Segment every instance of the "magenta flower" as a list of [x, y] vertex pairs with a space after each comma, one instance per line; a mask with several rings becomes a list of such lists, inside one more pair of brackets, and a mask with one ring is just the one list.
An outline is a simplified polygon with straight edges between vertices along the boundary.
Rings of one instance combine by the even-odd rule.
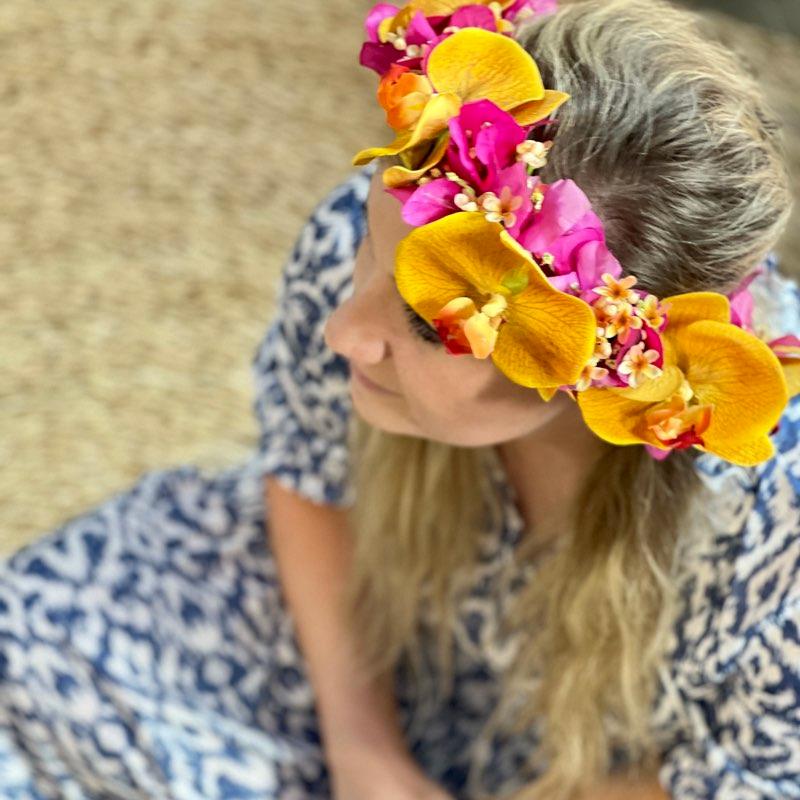
[[456, 117], [449, 119], [450, 141], [444, 159], [428, 177], [432, 177], [411, 192], [393, 193], [403, 204], [403, 219], [410, 225], [421, 225], [459, 211], [482, 212], [489, 221], [501, 222], [514, 238], [533, 210], [530, 185], [526, 165], [516, 148], [526, 140], [528, 128], [519, 125], [512, 116], [487, 99], [464, 104]]
[[543, 195], [540, 209], [529, 216], [522, 229], [515, 238], [552, 272], [551, 283], [561, 290], [574, 294], [592, 304], [599, 296], [592, 289], [602, 283], [602, 273], [609, 273], [616, 279], [622, 274], [621, 265], [606, 245], [603, 223], [591, 209], [591, 203], [581, 189], [571, 180], [560, 180], [548, 186], [537, 184]]
[[[386, 3], [378, 3], [370, 9], [366, 18], [365, 27], [368, 39], [362, 46], [359, 59], [360, 64], [375, 71], [382, 77], [393, 64], [400, 64], [414, 70], [424, 71], [428, 55], [435, 46], [457, 29], [472, 27], [483, 28], [492, 32], [498, 32], [498, 21], [490, 8], [485, 5], [468, 5], [458, 8], [451, 16], [427, 16], [420, 10], [414, 11], [407, 5], [402, 8]], [[509, 24], [508, 29], [499, 32], [511, 34], [514, 28]]]
[[[464, 191], [461, 185], [446, 178], [436, 178], [425, 183], [415, 189], [411, 187], [401, 187], [389, 191], [403, 202], [402, 215], [405, 222], [411, 225], [418, 226], [426, 224], [449, 214], [463, 210], [456, 205], [455, 198]], [[409, 188], [412, 190], [404, 199], [401, 193]]]
[[365, 22], [365, 27], [369, 41], [375, 43], [380, 41], [378, 33], [379, 26], [383, 19], [395, 17], [400, 11], [399, 7], [392, 4], [384, 3], [378, 3], [371, 8], [368, 13]]
[[737, 287], [728, 295], [731, 313], [731, 322], [749, 332], [753, 332], [752, 324], [753, 306], [754, 302], [749, 287], [754, 279], [765, 272], [765, 265], [762, 263], [744, 277]]
[[449, 120], [450, 140], [446, 155], [450, 169], [474, 188], [476, 192], [493, 191], [500, 171], [517, 163], [516, 147], [526, 139], [527, 129], [519, 125], [511, 115], [489, 100], [479, 100], [462, 105], [458, 115]]
[[659, 461], [663, 461], [673, 452], [672, 449], [663, 449], [647, 444], [644, 445], [644, 446], [649, 455], [655, 459]]
[[456, 10], [451, 16], [446, 27], [454, 27], [458, 28], [473, 27], [479, 27], [496, 33], [498, 29], [496, 19], [491, 9], [485, 5], [465, 5]]
[[[378, 3], [369, 10], [365, 23], [368, 39], [362, 46], [359, 57], [359, 64], [375, 71], [381, 77], [396, 63], [415, 70], [420, 69], [423, 57], [440, 37], [440, 31], [436, 30], [421, 11], [410, 14], [405, 10], [400, 18], [401, 9], [391, 4]], [[388, 19], [394, 21], [389, 30], [385, 41], [381, 41], [379, 30], [381, 23]]]
[[450, 15], [427, 16], [420, 10], [415, 11], [407, 4], [402, 8], [390, 3], [378, 3], [369, 10], [365, 22], [367, 37], [361, 48], [359, 60], [360, 64], [375, 71], [382, 77], [393, 64], [400, 64], [414, 70], [424, 71], [429, 53], [437, 44], [456, 30], [466, 28], [480, 28], [512, 36], [516, 26], [530, 16], [550, 13], [556, 10], [556, 0], [517, 0], [497, 17], [490, 6], [483, 4], [463, 5]]
[[548, 14], [556, 11], [558, 7], [557, 0], [517, 0], [512, 5], [503, 12], [503, 18], [518, 24], [525, 19], [531, 16]]

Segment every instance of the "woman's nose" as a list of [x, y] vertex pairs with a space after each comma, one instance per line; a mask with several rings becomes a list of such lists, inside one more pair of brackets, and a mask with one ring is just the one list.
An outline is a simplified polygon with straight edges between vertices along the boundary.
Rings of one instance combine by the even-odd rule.
[[387, 356], [389, 351], [388, 342], [389, 329], [386, 315], [373, 301], [359, 293], [346, 300], [333, 311], [326, 322], [324, 330], [324, 338], [327, 346], [340, 355], [359, 364], [370, 365], [377, 364]]

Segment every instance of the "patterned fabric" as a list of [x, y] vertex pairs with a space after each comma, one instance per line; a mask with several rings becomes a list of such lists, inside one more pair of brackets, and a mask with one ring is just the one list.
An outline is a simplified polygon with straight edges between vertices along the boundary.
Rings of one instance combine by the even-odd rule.
[[[350, 293], [354, 253], [364, 231], [363, 208], [374, 164], [355, 173], [321, 202], [301, 232], [281, 279], [279, 309], [252, 363], [261, 440], [250, 461], [211, 476], [190, 465], [147, 473], [133, 486], [58, 528], [0, 565], [0, 797], [15, 800], [47, 798], [249, 798], [291, 800], [330, 798], [330, 783], [323, 756], [312, 691], [268, 543], [262, 478], [268, 473], [310, 499], [339, 506], [354, 502], [345, 439], [349, 410], [347, 363], [326, 349], [321, 332], [328, 313]], [[676, 623], [652, 719], [663, 742], [662, 785], [679, 800], [754, 800], [800, 797], [800, 434], [800, 398], [791, 404], [774, 434], [777, 456], [765, 464], [743, 470], [704, 453], [695, 463], [714, 497], [713, 530], [681, 551], [683, 611]], [[492, 474], [502, 498], [503, 517], [484, 537], [469, 591], [455, 621], [455, 681], [448, 687], [439, 680], [431, 627], [423, 619], [422, 676], [413, 681], [408, 663], [398, 665], [396, 687], [405, 738], [422, 767], [460, 800], [500, 795], [534, 779], [537, 773], [522, 766], [539, 741], [540, 729], [512, 738], [480, 736], [520, 639], [501, 640], [497, 624], [516, 592], [537, 574], [535, 565], [515, 563], [513, 551], [524, 526], [499, 463]], [[761, 287], [770, 320], [778, 315], [800, 333], [800, 289], [770, 259]]]

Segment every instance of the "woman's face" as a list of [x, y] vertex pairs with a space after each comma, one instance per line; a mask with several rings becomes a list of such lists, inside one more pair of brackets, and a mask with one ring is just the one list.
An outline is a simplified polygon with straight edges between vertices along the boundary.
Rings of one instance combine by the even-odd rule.
[[[402, 220], [400, 202], [384, 190], [380, 167], [372, 178], [367, 203], [368, 232], [359, 246], [354, 269], [352, 295], [331, 314], [324, 330], [327, 345], [350, 361], [352, 398], [355, 409], [370, 424], [386, 431], [434, 440], [458, 446], [478, 446], [494, 444], [525, 436], [566, 415], [560, 422], [583, 424], [576, 403], [561, 391], [547, 404], [533, 390], [512, 382], [488, 359], [449, 354], [433, 329], [407, 305], [398, 292], [394, 277], [395, 254], [398, 243], [413, 229]], [[375, 388], [362, 381], [361, 376], [383, 388]]]

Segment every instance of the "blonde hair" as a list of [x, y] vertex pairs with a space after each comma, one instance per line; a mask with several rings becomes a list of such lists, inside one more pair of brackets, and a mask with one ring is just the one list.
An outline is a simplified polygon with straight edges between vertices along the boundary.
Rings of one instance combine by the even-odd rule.
[[[542, 179], [572, 178], [586, 192], [605, 225], [609, 246], [639, 286], [660, 296], [695, 290], [730, 291], [774, 245], [787, 222], [792, 200], [777, 125], [759, 90], [731, 52], [699, 33], [696, 16], [659, 0], [587, 0], [526, 24], [516, 37], [537, 61], [546, 86], [572, 95], [546, 133], [556, 141]], [[547, 565], [519, 594], [505, 622], [509, 631], [526, 631], [513, 666], [502, 678], [502, 702], [488, 727], [513, 719], [512, 731], [522, 731], [543, 716], [542, 752], [531, 754], [531, 764], [542, 764], [541, 777], [522, 798], [560, 800], [586, 789], [611, 770], [612, 752], [621, 747], [631, 764], [649, 772], [656, 766], [657, 748], [649, 725], [658, 669], [678, 607], [676, 568], [680, 541], [706, 533], [712, 527], [703, 513], [703, 485], [694, 464], [698, 450], [675, 451], [662, 463], [651, 458], [641, 446], [607, 447], [560, 523], [559, 548], [547, 555]], [[356, 537], [353, 568], [346, 599], [366, 669], [374, 674], [393, 667], [405, 653], [414, 663], [422, 602], [436, 607], [443, 674], [450, 675], [452, 617], [476, 559], [479, 536], [498, 521], [499, 502], [488, 476], [488, 449], [462, 448], [373, 430], [354, 414], [353, 445], [357, 502], [352, 514]], [[521, 712], [508, 716], [509, 702], [522, 697]], [[524, 538], [516, 557], [533, 559]]]

